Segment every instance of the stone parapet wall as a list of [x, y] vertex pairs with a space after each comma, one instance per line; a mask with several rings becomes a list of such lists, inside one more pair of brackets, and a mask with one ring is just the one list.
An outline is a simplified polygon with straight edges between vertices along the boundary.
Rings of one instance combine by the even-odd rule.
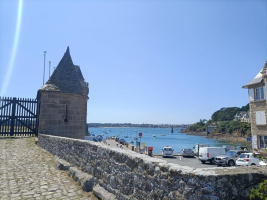
[[[69, 93], [53, 92], [39, 91], [40, 95], [38, 100], [40, 104], [39, 128], [38, 132], [45, 134], [54, 135], [73, 138], [84, 139], [86, 126], [87, 98], [88, 97], [80, 95]], [[67, 119], [65, 122], [65, 118]]]
[[39, 134], [39, 139], [38, 144], [51, 153], [75, 165], [85, 172], [93, 176], [98, 180], [97, 183], [108, 191], [112, 193], [119, 199], [200, 199], [248, 199], [247, 194], [252, 187], [257, 187], [260, 182], [267, 178], [266, 173], [266, 167], [261, 166], [230, 168], [218, 168], [218, 167], [202, 169], [197, 169], [169, 163], [163, 160], [136, 153], [131, 151], [109, 147], [104, 144], [89, 141]]

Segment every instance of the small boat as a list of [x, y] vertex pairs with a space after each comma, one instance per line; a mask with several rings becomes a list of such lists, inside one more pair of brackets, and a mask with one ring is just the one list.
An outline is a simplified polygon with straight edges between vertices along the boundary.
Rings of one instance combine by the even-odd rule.
[[134, 140], [138, 140], [138, 137], [134, 137]]
[[156, 135], [152, 135], [152, 137], [156, 137]]
[[124, 136], [124, 138], [128, 138], [128, 136]]
[[123, 133], [126, 131], [122, 130], [120, 131]]
[[134, 130], [134, 132], [138, 132], [138, 130]]
[[128, 141], [131, 143], [134, 143], [134, 141], [132, 140]]
[[164, 134], [161, 134], [161, 136], [166, 136], [165, 132]]

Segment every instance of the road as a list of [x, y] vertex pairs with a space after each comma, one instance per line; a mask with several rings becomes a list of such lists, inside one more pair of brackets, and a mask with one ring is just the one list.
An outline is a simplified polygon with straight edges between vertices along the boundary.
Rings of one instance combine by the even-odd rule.
[[204, 164], [201, 163], [197, 158], [193, 157], [189, 157], [175, 156], [172, 158], [164, 158], [160, 155], [156, 155], [155, 158], [159, 158], [160, 159], [165, 160], [170, 163], [178, 164], [183, 166], [187, 166], [195, 168], [208, 168], [217, 167], [217, 165], [212, 165], [208, 162]]

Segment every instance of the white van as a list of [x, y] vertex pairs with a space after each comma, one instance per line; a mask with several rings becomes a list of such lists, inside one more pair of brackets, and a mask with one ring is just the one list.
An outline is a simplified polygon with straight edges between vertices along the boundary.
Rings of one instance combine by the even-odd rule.
[[215, 156], [224, 155], [226, 152], [225, 148], [221, 147], [200, 147], [199, 150], [199, 159], [202, 163], [206, 163], [204, 162], [208, 161], [212, 164], [215, 164], [215, 160], [214, 158]]
[[193, 145], [193, 150], [195, 155], [198, 156], [199, 156], [199, 148], [202, 147], [209, 147], [209, 144], [202, 144], [196, 143], [194, 147]]

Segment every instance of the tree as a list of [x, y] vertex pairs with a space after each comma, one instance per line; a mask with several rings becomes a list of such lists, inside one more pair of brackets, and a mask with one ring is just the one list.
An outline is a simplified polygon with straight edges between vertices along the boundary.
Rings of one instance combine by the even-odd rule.
[[[213, 113], [212, 117], [211, 117], [213, 122], [224, 121], [229, 121], [233, 120], [237, 112], [241, 111], [241, 109], [237, 107], [230, 107], [226, 108], [224, 107], [219, 110]], [[243, 105], [242, 109], [244, 107]], [[245, 107], [244, 109], [246, 109]]]
[[249, 193], [250, 200], [251, 199], [263, 199], [263, 200], [267, 199], [267, 180], [264, 180], [263, 182], [259, 184], [259, 188], [258, 189], [254, 188], [251, 189]]

